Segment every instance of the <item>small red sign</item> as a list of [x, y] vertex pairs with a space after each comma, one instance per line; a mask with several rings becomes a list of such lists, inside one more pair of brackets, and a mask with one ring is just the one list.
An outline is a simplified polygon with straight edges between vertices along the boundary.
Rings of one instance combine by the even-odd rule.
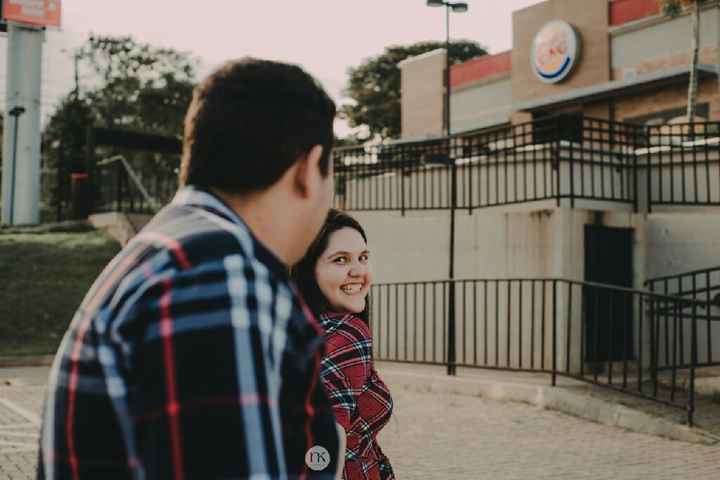
[[40, 26], [53, 27], [60, 27], [61, 13], [61, 0], [3, 0], [3, 18], [7, 21]]

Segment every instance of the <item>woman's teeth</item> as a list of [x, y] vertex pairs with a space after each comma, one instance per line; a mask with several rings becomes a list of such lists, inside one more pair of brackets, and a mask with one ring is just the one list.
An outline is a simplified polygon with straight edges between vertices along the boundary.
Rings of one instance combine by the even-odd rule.
[[362, 288], [362, 284], [349, 284], [341, 287], [341, 289], [344, 293], [349, 294], [355, 294], [360, 292]]

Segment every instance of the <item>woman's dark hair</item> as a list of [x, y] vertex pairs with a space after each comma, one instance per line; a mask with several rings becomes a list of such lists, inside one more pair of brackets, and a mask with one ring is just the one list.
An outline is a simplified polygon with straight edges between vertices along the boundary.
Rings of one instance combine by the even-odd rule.
[[[357, 220], [345, 213], [335, 209], [331, 209], [320, 232], [311, 245], [302, 259], [292, 268], [291, 275], [306, 302], [316, 316], [329, 309], [327, 300], [320, 289], [315, 276], [315, 268], [319, 258], [327, 248], [331, 235], [342, 228], [351, 228], [358, 231], [367, 244], [367, 237], [364, 230]], [[369, 322], [369, 297], [367, 297], [364, 311], [356, 315], [366, 322]]]

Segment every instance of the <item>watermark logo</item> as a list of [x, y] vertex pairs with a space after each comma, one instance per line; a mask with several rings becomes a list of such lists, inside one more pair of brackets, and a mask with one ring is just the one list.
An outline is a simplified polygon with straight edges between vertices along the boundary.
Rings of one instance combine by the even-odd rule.
[[308, 450], [305, 456], [305, 461], [307, 466], [311, 469], [315, 471], [321, 471], [325, 469], [330, 463], [330, 455], [328, 451], [323, 446], [315, 445]]

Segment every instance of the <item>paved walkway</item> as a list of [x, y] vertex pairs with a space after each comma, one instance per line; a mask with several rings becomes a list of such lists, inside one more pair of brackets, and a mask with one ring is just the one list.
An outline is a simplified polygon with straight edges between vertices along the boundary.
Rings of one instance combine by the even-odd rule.
[[[638, 434], [518, 403], [501, 402], [463, 395], [419, 392], [390, 384], [396, 404], [395, 416], [379, 437], [381, 446], [392, 462], [399, 480], [431, 479], [554, 480], [562, 479], [655, 480], [686, 478], [697, 480], [720, 480], [720, 446], [706, 446], [668, 440], [643, 434]], [[39, 411], [42, 400], [42, 388], [47, 368], [0, 369], [0, 480], [34, 478]]]

